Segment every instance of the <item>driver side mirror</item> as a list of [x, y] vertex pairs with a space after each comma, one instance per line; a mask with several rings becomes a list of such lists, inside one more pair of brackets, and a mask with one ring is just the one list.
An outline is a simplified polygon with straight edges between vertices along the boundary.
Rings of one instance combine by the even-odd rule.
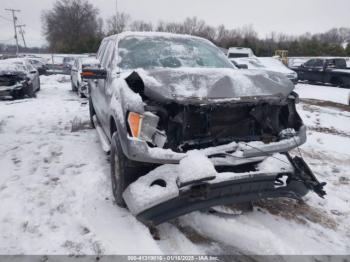
[[105, 69], [97, 68], [85, 68], [82, 70], [81, 77], [84, 79], [96, 79], [94, 80], [102, 79], [106, 79], [107, 75], [107, 71]]

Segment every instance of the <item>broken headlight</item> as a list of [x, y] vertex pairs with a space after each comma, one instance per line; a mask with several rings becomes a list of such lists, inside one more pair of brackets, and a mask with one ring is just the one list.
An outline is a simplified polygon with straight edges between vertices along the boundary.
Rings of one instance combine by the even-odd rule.
[[157, 129], [159, 118], [158, 116], [150, 112], [146, 112], [142, 114], [137, 113], [133, 112], [129, 112], [128, 115], [127, 120], [130, 131], [131, 136], [150, 143], [158, 147], [163, 147], [166, 141], [166, 137], [165, 132]]

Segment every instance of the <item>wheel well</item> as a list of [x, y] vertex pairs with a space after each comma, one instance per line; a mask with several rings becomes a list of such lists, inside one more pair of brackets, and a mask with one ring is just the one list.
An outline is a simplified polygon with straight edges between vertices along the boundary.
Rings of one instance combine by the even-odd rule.
[[332, 77], [330, 81], [332, 85], [333, 84], [341, 84], [342, 83], [342, 79], [339, 77], [335, 76], [333, 77]]
[[112, 137], [113, 133], [117, 131], [117, 129], [115, 121], [113, 117], [110, 117], [110, 137]]

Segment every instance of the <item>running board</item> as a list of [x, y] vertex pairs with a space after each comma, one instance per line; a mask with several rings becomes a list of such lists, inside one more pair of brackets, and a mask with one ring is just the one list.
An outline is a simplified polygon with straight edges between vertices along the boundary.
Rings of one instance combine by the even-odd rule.
[[97, 132], [102, 146], [103, 151], [107, 153], [111, 152], [110, 151], [110, 144], [108, 139], [98, 121], [96, 115], [93, 116], [93, 121]]

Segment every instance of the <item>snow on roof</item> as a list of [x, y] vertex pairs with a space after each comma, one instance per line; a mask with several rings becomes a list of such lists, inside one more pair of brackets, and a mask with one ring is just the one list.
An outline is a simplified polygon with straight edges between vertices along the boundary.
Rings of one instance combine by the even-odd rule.
[[8, 63], [12, 63], [25, 65], [25, 62], [28, 60], [25, 58], [10, 58], [3, 61], [6, 61]]
[[187, 39], [194, 38], [204, 40], [211, 43], [211, 41], [207, 40], [207, 39], [196, 36], [186, 34], [182, 34], [163, 32], [152, 32], [154, 31], [148, 32], [147, 32], [127, 31], [126, 31], [119, 34], [112, 35], [105, 38], [103, 39], [106, 40], [115, 40], [116, 38], [121, 39], [131, 36], [136, 37], [157, 37], [176, 38], [189, 38]]

